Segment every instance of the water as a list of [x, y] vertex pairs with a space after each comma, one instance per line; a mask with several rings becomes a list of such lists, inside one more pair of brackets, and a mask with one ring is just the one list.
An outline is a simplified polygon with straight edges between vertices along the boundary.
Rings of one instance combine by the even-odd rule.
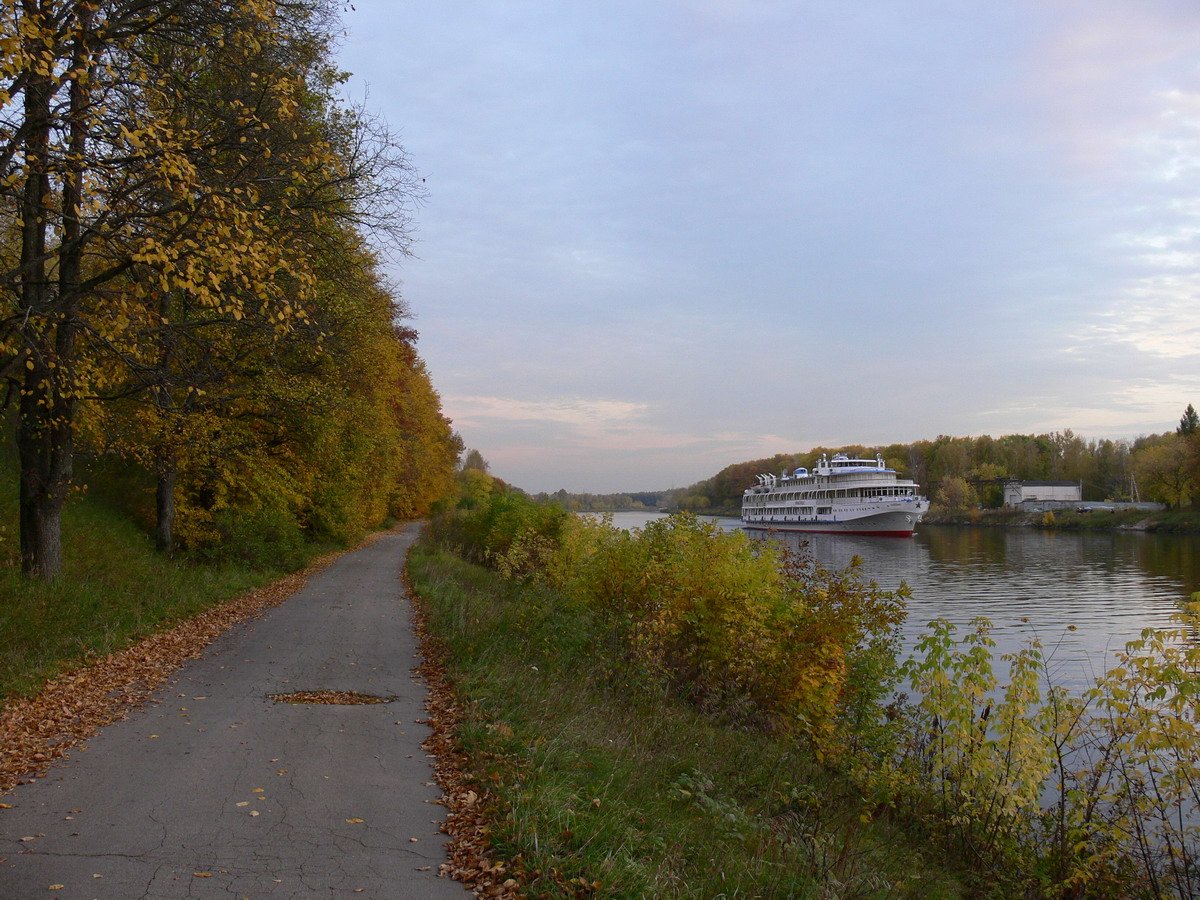
[[[984, 616], [992, 621], [997, 655], [1013, 652], [1035, 634], [1048, 653], [1051, 679], [1077, 692], [1113, 663], [1116, 653], [1146, 628], [1166, 627], [1179, 602], [1200, 589], [1200, 536], [1076, 532], [922, 525], [912, 539], [843, 535], [799, 534], [773, 535], [795, 550], [806, 549], [825, 568], [844, 568], [855, 555], [861, 558], [864, 579], [890, 590], [905, 582], [912, 591], [905, 630], [906, 649], [910, 650], [923, 626], [935, 618], [946, 618], [958, 625], [960, 635], [974, 617]], [[620, 527], [640, 527], [657, 516], [643, 513], [617, 513], [612, 520]], [[717, 519], [722, 528], [739, 528], [737, 519]], [[754, 537], [766, 539], [764, 532], [749, 532]]]

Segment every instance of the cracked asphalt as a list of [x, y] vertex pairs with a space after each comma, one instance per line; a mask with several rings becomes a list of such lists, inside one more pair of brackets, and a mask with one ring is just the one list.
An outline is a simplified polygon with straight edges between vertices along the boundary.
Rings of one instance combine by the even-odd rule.
[[[422, 900], [471, 896], [461, 884], [436, 876], [447, 855], [431, 761], [422, 749], [425, 688], [411, 670], [419, 661], [400, 570], [419, 526], [411, 525], [344, 555], [281, 605], [226, 633], [125, 720], [109, 726], [53, 769], [2, 798], [13, 807], [0, 810], [0, 900], [134, 900], [138, 898], [253, 898], [364, 897]], [[358, 692], [395, 699], [371, 705], [290, 704], [272, 701], [271, 694], [321, 690]]]

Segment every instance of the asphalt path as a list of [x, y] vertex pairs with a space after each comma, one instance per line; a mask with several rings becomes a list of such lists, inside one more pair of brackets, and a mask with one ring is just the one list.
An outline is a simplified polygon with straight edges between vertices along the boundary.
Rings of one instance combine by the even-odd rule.
[[[134, 900], [138, 898], [253, 898], [367, 897], [382, 900], [462, 900], [470, 892], [436, 872], [447, 855], [431, 761], [419, 746], [429, 733], [424, 721], [425, 688], [412, 672], [418, 656], [400, 570], [418, 527], [408, 526], [341, 557], [280, 606], [229, 631], [155, 693], [152, 701], [90, 739], [85, 750], [2, 798], [13, 808], [0, 810], [0, 900]], [[394, 699], [370, 705], [295, 704], [271, 700], [271, 695], [299, 691], [348, 691]]]

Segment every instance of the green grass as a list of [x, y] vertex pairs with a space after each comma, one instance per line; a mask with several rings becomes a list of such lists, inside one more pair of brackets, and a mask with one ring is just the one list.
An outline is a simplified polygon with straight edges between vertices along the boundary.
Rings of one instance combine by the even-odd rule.
[[410, 558], [410, 576], [430, 615], [430, 631], [448, 646], [448, 674], [463, 705], [458, 735], [477, 781], [499, 797], [493, 839], [499, 856], [524, 868], [529, 896], [573, 896], [693, 898], [804, 897], [957, 897], [956, 882], [934, 867], [898, 828], [869, 813], [862, 798], [793, 743], [740, 729], [670, 699], [662, 692], [617, 670], [596, 650], [604, 641], [584, 609], [567, 607], [542, 591], [518, 586], [449, 555], [421, 548]]
[[34, 694], [46, 680], [94, 658], [122, 648], [143, 637], [283, 575], [281, 570], [253, 569], [232, 563], [197, 564], [183, 559], [170, 560], [155, 552], [151, 538], [138, 523], [149, 520], [146, 509], [135, 515], [136, 499], [127, 489], [101, 478], [94, 489], [73, 495], [63, 512], [64, 572], [50, 582], [27, 578], [20, 571], [15, 454], [11, 445], [0, 438], [0, 706], [8, 696]]
[[1200, 509], [1195, 505], [1187, 507], [1168, 510], [1155, 515], [1151, 530], [1158, 532], [1181, 533], [1200, 533]]
[[36, 692], [45, 681], [94, 657], [122, 648], [143, 636], [198, 613], [255, 586], [264, 584], [281, 573], [245, 570], [232, 565], [202, 566], [166, 559], [154, 551], [151, 539], [120, 513], [84, 497], [70, 502], [64, 516], [64, 572], [57, 578], [44, 582], [21, 575], [13, 505], [0, 498], [0, 521], [6, 525], [0, 549], [0, 698]]

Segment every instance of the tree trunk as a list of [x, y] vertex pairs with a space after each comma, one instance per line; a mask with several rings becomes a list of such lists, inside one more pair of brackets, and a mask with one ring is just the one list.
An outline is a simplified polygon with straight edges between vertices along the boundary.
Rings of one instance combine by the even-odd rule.
[[157, 467], [156, 504], [157, 508], [156, 531], [156, 546], [159, 551], [168, 554], [173, 550], [173, 528], [176, 512], [175, 489], [178, 469], [176, 454], [170, 450], [166, 450], [161, 453]]
[[22, 569], [25, 574], [46, 578], [52, 577], [60, 572], [62, 563], [61, 544], [61, 517], [66, 484], [56, 484], [54, 458], [51, 449], [52, 440], [46, 428], [27, 407], [36, 405], [36, 394], [27, 386], [37, 374], [37, 369], [27, 372], [25, 394], [21, 399], [17, 441], [20, 461], [19, 519]]
[[74, 443], [76, 333], [78, 329], [79, 287], [83, 248], [80, 220], [81, 180], [86, 147], [88, 88], [85, 75], [92, 9], [82, 2], [77, 10], [79, 25], [73, 50], [67, 125], [67, 153], [58, 168], [61, 175], [60, 244], [58, 250], [57, 292], [52, 292], [47, 257], [47, 237], [54, 210], [50, 178], [53, 83], [45, 73], [32, 75], [24, 92], [25, 155], [28, 168], [22, 203], [22, 249], [21, 304], [25, 321], [23, 337], [26, 354], [17, 439], [21, 470], [19, 508], [23, 572], [47, 579], [59, 574], [62, 566], [61, 515], [71, 481]]
[[51, 192], [48, 170], [51, 121], [50, 105], [53, 89], [47, 75], [32, 75], [24, 92], [24, 123], [28, 131], [24, 143], [27, 171], [22, 197], [21, 250], [21, 309], [24, 319], [25, 370], [19, 406], [20, 414], [17, 437], [20, 466], [19, 514], [22, 569], [27, 574], [43, 577], [53, 577], [61, 569], [61, 513], [63, 493], [55, 483], [55, 455], [52, 451], [53, 433], [51, 377], [48, 361], [53, 343], [53, 327], [47, 320], [50, 302], [46, 254]]

